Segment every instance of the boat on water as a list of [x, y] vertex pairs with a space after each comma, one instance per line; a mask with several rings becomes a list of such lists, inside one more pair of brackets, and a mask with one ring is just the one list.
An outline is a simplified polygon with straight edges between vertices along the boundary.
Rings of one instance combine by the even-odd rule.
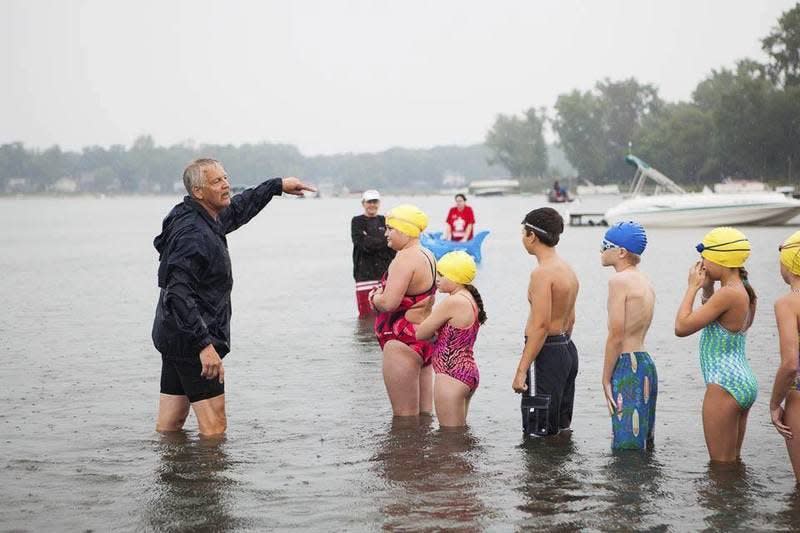
[[481, 249], [482, 242], [490, 232], [487, 229], [476, 234], [473, 239], [465, 241], [453, 241], [442, 238], [442, 232], [434, 232], [424, 233], [420, 235], [420, 244], [431, 251], [437, 260], [449, 252], [458, 250], [462, 250], [468, 252], [478, 263], [482, 260]]
[[742, 180], [726, 179], [720, 183], [714, 184], [713, 189], [715, 193], [742, 193], [763, 192], [768, 191], [767, 186], [763, 182], [752, 180]]
[[468, 188], [470, 193], [479, 196], [495, 196], [509, 194], [518, 194], [520, 191], [520, 185], [518, 180], [512, 179], [494, 179], [492, 180], [480, 180], [471, 182]]
[[548, 202], [553, 203], [567, 203], [571, 202], [575, 199], [566, 192], [560, 194], [553, 190], [549, 190], [547, 194], [547, 198]]
[[545, 191], [546, 196], [548, 202], [553, 203], [566, 203], [574, 201], [574, 199], [570, 194], [568, 189], [561, 186], [557, 180], [553, 183], [553, 187]]
[[[629, 154], [624, 160], [636, 169], [629, 199], [606, 211], [605, 220], [610, 224], [624, 220], [634, 220], [648, 227], [684, 227], [750, 225], [781, 225], [800, 214], [800, 201], [776, 192], [754, 192], [714, 193], [709, 190], [699, 193], [689, 193], [669, 178], [637, 157]], [[644, 195], [645, 185], [649, 179], [655, 183], [655, 194]]]

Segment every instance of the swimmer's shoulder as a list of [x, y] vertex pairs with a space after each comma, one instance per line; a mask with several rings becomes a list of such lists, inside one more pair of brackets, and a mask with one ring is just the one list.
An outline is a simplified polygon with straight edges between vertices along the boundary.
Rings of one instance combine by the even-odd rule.
[[471, 295], [460, 293], [458, 294], [451, 294], [440, 304], [447, 306], [446, 308], [454, 313], [469, 310], [471, 311], [473, 307], [473, 301]]
[[793, 293], [788, 293], [775, 300], [774, 307], [775, 313], [778, 314], [790, 313], [796, 316], [800, 316], [800, 298]]
[[633, 281], [630, 276], [627, 275], [626, 272], [614, 272], [610, 277], [608, 281], [608, 286], [610, 290], [618, 290], [623, 289], [629, 286]]

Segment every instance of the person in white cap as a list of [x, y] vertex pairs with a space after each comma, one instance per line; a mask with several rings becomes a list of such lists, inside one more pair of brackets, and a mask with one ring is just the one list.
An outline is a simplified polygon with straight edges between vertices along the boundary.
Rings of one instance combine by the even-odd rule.
[[395, 255], [395, 251], [389, 248], [385, 234], [386, 228], [384, 216], [378, 214], [380, 203], [380, 195], [377, 190], [371, 189], [364, 192], [362, 196], [362, 206], [364, 210], [364, 214], [353, 217], [351, 223], [351, 236], [353, 244], [353, 272], [356, 288], [356, 299], [358, 308], [359, 318], [368, 317], [372, 312], [368, 297], [371, 290], [380, 285], [380, 280]]

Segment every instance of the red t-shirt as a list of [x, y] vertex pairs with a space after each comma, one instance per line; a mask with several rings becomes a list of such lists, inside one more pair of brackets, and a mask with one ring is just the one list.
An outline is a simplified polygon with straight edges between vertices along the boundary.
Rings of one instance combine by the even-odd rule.
[[[457, 241], [469, 240], [473, 238], [475, 220], [473, 212], [470, 206], [465, 206], [463, 210], [459, 211], [457, 207], [452, 207], [449, 211], [447, 217], [446, 222], [450, 227], [452, 240]], [[466, 230], [469, 225], [473, 226], [470, 230], [468, 235], [466, 235]]]

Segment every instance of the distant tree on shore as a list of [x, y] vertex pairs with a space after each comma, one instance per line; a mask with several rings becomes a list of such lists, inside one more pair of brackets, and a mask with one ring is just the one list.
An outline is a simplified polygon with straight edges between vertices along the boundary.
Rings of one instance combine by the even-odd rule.
[[778, 21], [778, 25], [762, 41], [762, 48], [770, 58], [770, 62], [765, 68], [774, 84], [784, 87], [793, 87], [800, 86], [800, 2], [795, 7], [782, 14]]
[[490, 164], [499, 164], [506, 168], [512, 176], [524, 179], [543, 176], [548, 171], [548, 152], [543, 133], [546, 116], [543, 109], [540, 113], [532, 108], [524, 112], [522, 117], [514, 116], [498, 115], [493, 126], [487, 134], [485, 142], [491, 153], [489, 160]]
[[601, 182], [630, 174], [623, 160], [629, 145], [639, 134], [643, 122], [648, 116], [658, 112], [664, 106], [654, 86], [639, 83], [634, 78], [615, 82], [607, 79], [596, 84], [594, 91], [574, 91], [559, 96], [555, 105], [557, 114], [554, 123], [554, 129], [560, 139], [560, 143], [569, 161], [578, 171], [580, 176]]

